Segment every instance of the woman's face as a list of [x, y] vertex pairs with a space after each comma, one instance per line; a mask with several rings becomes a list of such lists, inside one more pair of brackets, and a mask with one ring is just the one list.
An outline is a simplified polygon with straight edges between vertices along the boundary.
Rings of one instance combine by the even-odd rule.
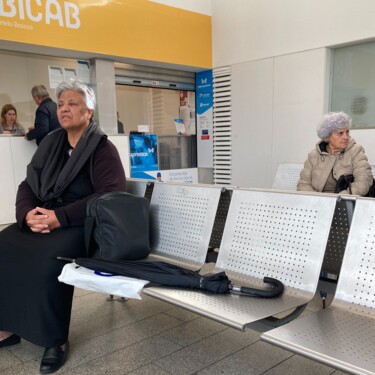
[[17, 116], [15, 111], [11, 109], [9, 111], [5, 113], [5, 119], [6, 125], [11, 126], [13, 126], [16, 121]]
[[332, 151], [342, 151], [346, 149], [348, 145], [350, 137], [349, 134], [349, 130], [348, 128], [344, 128], [342, 129], [338, 129], [333, 132], [329, 137], [328, 143]]
[[84, 130], [88, 125], [93, 114], [93, 110], [88, 109], [85, 104], [83, 97], [79, 92], [75, 91], [65, 91], [61, 93], [58, 103], [57, 115], [60, 123], [63, 128], [68, 131], [70, 130], [75, 131]]

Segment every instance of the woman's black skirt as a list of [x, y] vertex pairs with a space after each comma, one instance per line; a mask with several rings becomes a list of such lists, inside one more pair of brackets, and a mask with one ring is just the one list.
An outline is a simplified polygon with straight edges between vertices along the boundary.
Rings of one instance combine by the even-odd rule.
[[45, 347], [55, 347], [64, 344], [68, 338], [73, 292], [73, 287], [59, 282], [58, 278], [64, 265], [62, 261], [56, 260], [57, 255], [72, 258], [83, 256], [85, 252], [83, 227], [60, 228], [48, 234], [33, 233], [30, 229], [20, 229], [15, 223], [0, 232], [0, 330], [12, 332], [33, 343]]

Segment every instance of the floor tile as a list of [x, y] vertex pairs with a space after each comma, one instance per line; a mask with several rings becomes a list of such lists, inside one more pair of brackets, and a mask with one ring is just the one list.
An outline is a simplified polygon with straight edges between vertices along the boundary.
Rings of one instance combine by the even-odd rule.
[[286, 375], [284, 374], [293, 375], [330, 375], [335, 370], [332, 368], [320, 363], [298, 355], [293, 355], [293, 356], [284, 361], [268, 371], [262, 375]]
[[[219, 374], [232, 375], [259, 375], [264, 373], [268, 369], [280, 363], [292, 355], [291, 353], [271, 345], [264, 342], [257, 342], [252, 345], [250, 345], [242, 349], [206, 368], [198, 372], [197, 375], [215, 375]], [[289, 375], [289, 372], [283, 373]]]
[[228, 327], [227, 329], [180, 350], [156, 362], [156, 365], [163, 369], [176, 375], [186, 375], [193, 374], [202, 369], [230, 355], [259, 340], [259, 334], [253, 331], [241, 332]]

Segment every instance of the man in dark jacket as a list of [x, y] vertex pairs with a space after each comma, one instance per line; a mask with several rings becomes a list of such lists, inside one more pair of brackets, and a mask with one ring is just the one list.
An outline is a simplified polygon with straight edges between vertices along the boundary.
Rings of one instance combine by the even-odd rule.
[[47, 90], [44, 85], [37, 85], [32, 88], [31, 93], [33, 98], [35, 102], [38, 106], [35, 117], [34, 128], [31, 128], [26, 135], [26, 139], [31, 140], [35, 139], [38, 146], [42, 140], [47, 134], [56, 129], [61, 127], [57, 117], [57, 106], [55, 102], [51, 99]]

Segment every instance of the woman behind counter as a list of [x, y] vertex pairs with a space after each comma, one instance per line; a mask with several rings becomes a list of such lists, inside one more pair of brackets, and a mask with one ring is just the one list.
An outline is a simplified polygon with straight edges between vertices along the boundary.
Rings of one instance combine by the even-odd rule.
[[[363, 147], [356, 143], [354, 139], [350, 137], [349, 133], [352, 121], [350, 116], [343, 112], [332, 112], [325, 115], [317, 131], [317, 135], [321, 139], [316, 145], [315, 149], [310, 152], [301, 172], [299, 181], [297, 185], [297, 190], [347, 194], [365, 196], [368, 192], [373, 180], [371, 168]], [[349, 181], [352, 174], [351, 183], [346, 183], [345, 179]]]
[[11, 104], [7, 104], [5, 105], [4, 105], [1, 111], [1, 113], [0, 134], [4, 134], [23, 135], [25, 134], [25, 130], [17, 121], [17, 111], [15, 107]]
[[56, 88], [56, 96], [58, 100], [58, 117], [62, 127], [49, 134], [40, 145], [27, 168], [27, 177], [19, 186], [16, 201], [16, 215], [17, 223], [9, 226], [0, 233], [0, 347], [18, 344], [22, 338], [32, 343], [46, 348], [40, 364], [40, 373], [47, 374], [55, 372], [63, 365], [67, 358], [69, 346], [68, 338], [73, 292], [73, 287], [59, 282], [57, 278], [65, 264], [55, 258], [61, 256], [72, 258], [83, 256], [85, 251], [83, 226], [86, 215], [86, 204], [88, 200], [103, 193], [113, 191], [125, 191], [125, 175], [117, 149], [92, 120], [95, 104], [95, 96], [92, 89], [78, 82], [63, 82]]

